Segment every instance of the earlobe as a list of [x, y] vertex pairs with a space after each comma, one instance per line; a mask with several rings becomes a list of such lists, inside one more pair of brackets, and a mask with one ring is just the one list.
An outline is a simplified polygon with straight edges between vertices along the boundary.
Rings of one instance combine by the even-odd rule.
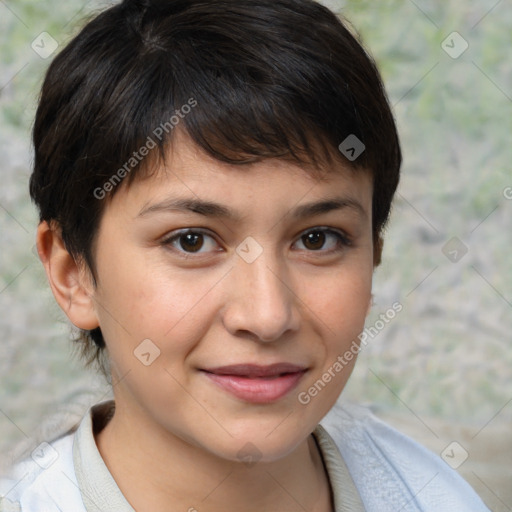
[[46, 272], [47, 277], [56, 301], [72, 323], [80, 329], [90, 330], [99, 326], [94, 306], [92, 280], [87, 277], [87, 273], [75, 260], [67, 250], [61, 236], [59, 227], [43, 221], [39, 225], [37, 231], [37, 250]]

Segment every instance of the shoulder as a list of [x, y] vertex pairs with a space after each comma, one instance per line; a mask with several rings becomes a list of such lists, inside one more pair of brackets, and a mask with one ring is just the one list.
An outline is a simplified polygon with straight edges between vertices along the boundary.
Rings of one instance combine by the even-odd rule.
[[333, 439], [341, 454], [352, 476], [367, 510], [383, 512], [401, 510], [413, 512], [488, 512], [488, 509], [470, 486], [438, 456], [375, 417], [368, 408], [352, 404], [337, 404], [320, 423]]
[[74, 434], [70, 433], [50, 443], [42, 443], [32, 451], [31, 455], [14, 466], [6, 477], [0, 478], [0, 512], [13, 512], [17, 511], [30, 512], [38, 512], [42, 510], [46, 512], [56, 512], [71, 509], [75, 512], [85, 512], [75, 476], [73, 461], [73, 446]]

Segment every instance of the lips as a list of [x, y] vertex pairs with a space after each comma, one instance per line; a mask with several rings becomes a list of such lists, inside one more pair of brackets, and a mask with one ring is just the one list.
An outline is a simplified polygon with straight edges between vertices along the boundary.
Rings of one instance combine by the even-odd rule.
[[296, 387], [308, 369], [304, 366], [288, 363], [277, 363], [264, 366], [249, 364], [239, 364], [207, 369], [202, 370], [209, 380], [224, 390], [241, 400], [252, 403], [264, 403], [275, 402], [286, 395]]

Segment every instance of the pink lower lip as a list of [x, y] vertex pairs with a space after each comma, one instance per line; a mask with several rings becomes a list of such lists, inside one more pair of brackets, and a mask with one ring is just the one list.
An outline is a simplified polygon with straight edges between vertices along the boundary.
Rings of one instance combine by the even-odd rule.
[[221, 375], [205, 372], [206, 375], [216, 384], [240, 399], [252, 403], [267, 403], [276, 401], [283, 397], [296, 387], [305, 372], [306, 371], [302, 371], [271, 378], [250, 378], [232, 375]]

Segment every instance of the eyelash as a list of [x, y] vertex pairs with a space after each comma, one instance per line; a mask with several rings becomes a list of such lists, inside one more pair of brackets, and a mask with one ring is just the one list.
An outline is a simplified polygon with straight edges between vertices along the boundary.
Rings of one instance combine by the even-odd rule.
[[[335, 254], [341, 252], [348, 247], [352, 246], [352, 240], [345, 233], [331, 228], [323, 227], [315, 227], [303, 231], [294, 243], [294, 245], [308, 235], [314, 233], [321, 233], [327, 236], [334, 236], [336, 239], [337, 248], [326, 250], [321, 249], [317, 250], [311, 250], [305, 249], [307, 253], [316, 254]], [[212, 239], [217, 244], [213, 235], [207, 231], [199, 228], [187, 228], [176, 231], [172, 233], [162, 241], [162, 245], [167, 246], [171, 246], [172, 250], [184, 258], [197, 257], [202, 254], [206, 254], [210, 251], [203, 252], [201, 247], [199, 252], [188, 252], [177, 247], [182, 237], [189, 234], [201, 235]], [[213, 251], [217, 253], [222, 251]]]

